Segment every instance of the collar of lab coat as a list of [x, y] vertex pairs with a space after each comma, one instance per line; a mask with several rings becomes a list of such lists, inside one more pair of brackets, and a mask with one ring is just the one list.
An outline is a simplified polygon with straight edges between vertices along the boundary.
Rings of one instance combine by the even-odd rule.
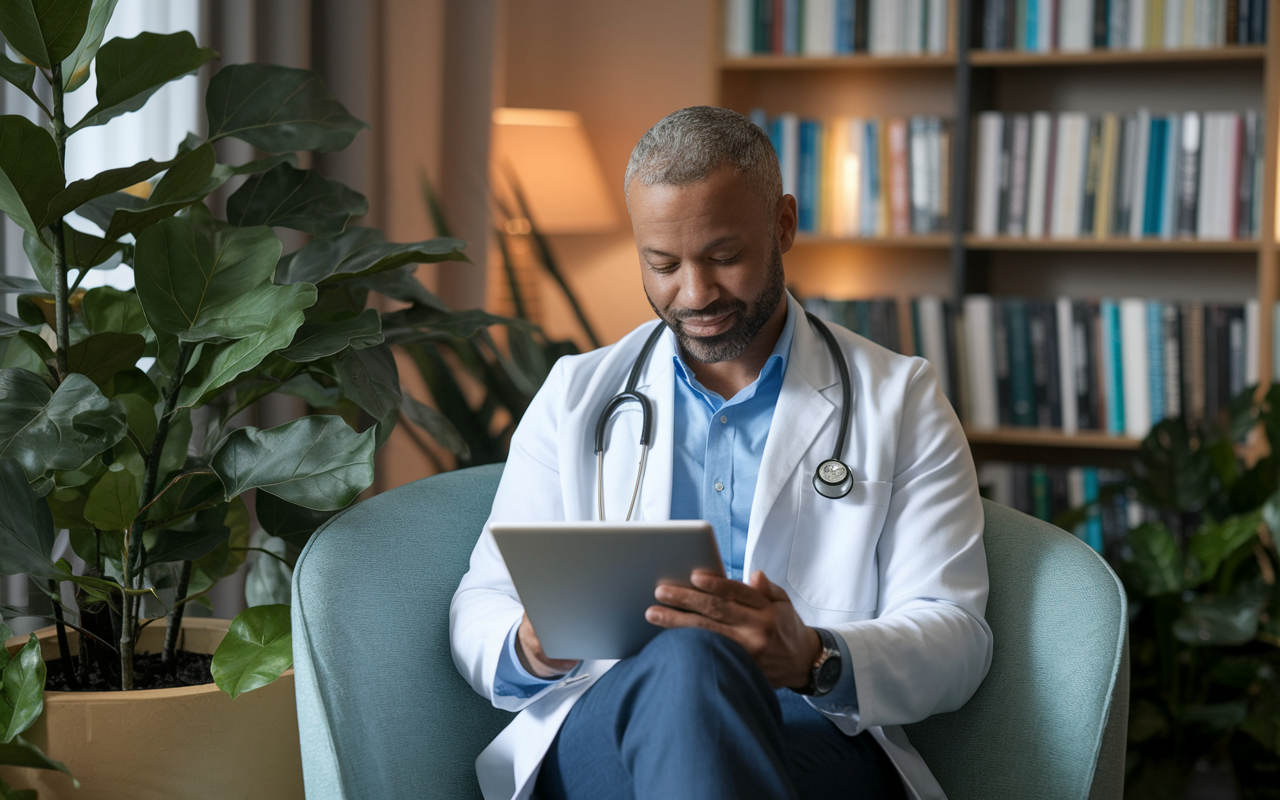
[[[772, 419], [754, 495], [748, 533], [746, 568], [750, 569], [750, 560], [764, 522], [783, 488], [793, 477], [802, 460], [833, 415], [839, 412], [841, 397], [837, 368], [821, 335], [804, 319], [804, 310], [788, 291], [788, 314], [795, 315], [796, 323], [787, 370]], [[655, 436], [647, 464], [641, 500], [642, 518], [650, 520], [669, 519], [674, 445], [674, 368], [672, 360], [677, 347], [674, 335], [668, 330], [655, 345], [637, 387], [651, 398], [655, 417]], [[828, 449], [834, 445], [834, 425], [830, 444], [823, 442]], [[822, 459], [831, 457], [824, 449]], [[846, 453], [852, 449], [847, 442]]]

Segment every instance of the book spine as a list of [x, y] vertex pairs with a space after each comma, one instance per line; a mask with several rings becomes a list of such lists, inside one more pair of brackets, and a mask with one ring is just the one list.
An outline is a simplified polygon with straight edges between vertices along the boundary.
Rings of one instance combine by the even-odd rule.
[[1013, 115], [1010, 163], [1009, 196], [1006, 231], [1011, 236], [1021, 237], [1026, 235], [1028, 164], [1030, 146], [1031, 124], [1030, 116], [1024, 114]]
[[1146, 302], [1146, 336], [1148, 367], [1147, 375], [1148, 381], [1149, 410], [1148, 415], [1152, 423], [1162, 420], [1166, 414], [1164, 353], [1163, 342], [1163, 309], [1161, 301], [1150, 300]]
[[864, 127], [863, 169], [864, 189], [861, 202], [862, 218], [862, 237], [872, 237], [878, 234], [880, 197], [878, 123], [874, 120], [867, 120]]
[[1146, 211], [1151, 123], [1150, 114], [1144, 109], [1140, 109], [1137, 114], [1135, 159], [1132, 166], [1134, 177], [1132, 189], [1133, 195], [1129, 220], [1130, 226], [1129, 230], [1131, 238], [1137, 239], [1142, 237], [1144, 229]]
[[770, 33], [770, 51], [774, 54], [784, 54], [786, 50], [787, 14], [787, 0], [773, 0]]
[[1244, 307], [1244, 335], [1245, 341], [1243, 370], [1243, 382], [1246, 387], [1252, 387], [1257, 385], [1259, 381], [1259, 348], [1260, 344], [1259, 315], [1259, 304], [1257, 298], [1246, 300]]
[[870, 16], [870, 0], [854, 0], [854, 51], [858, 53], [867, 53], [869, 49], [871, 21]]
[[759, 54], [769, 53], [772, 49], [772, 32], [773, 0], [753, 0], [753, 52]]
[[1166, 130], [1165, 120], [1153, 116], [1149, 123], [1149, 137], [1148, 156], [1145, 171], [1146, 177], [1143, 222], [1141, 232], [1142, 236], [1156, 236], [1159, 232], [1159, 221], [1161, 205], [1161, 190], [1164, 173], [1164, 146]]
[[1208, 383], [1209, 377], [1206, 367], [1206, 331], [1205, 308], [1199, 301], [1183, 304], [1182, 313], [1181, 350], [1183, 358], [1183, 396], [1186, 402], [1184, 412], [1189, 419], [1196, 421], [1203, 421], [1207, 420], [1208, 400]]
[[1013, 425], [1013, 412], [1011, 391], [1009, 329], [1007, 322], [1007, 299], [996, 300], [993, 312], [993, 338], [995, 357], [995, 367], [999, 420], [1001, 426]]
[[781, 149], [780, 154], [780, 163], [784, 193], [798, 197], [799, 188], [798, 184], [800, 163], [800, 120], [795, 114], [785, 113], [779, 116]]
[[1109, 11], [1108, 40], [1107, 46], [1111, 49], [1126, 49], [1128, 45], [1129, 0], [1111, 0]]
[[1049, 149], [1050, 141], [1050, 134], [1053, 124], [1052, 116], [1046, 112], [1038, 112], [1032, 116], [1030, 149], [1026, 200], [1025, 230], [1027, 236], [1038, 238], [1045, 236], [1044, 212], [1050, 157]]
[[963, 328], [965, 336], [966, 365], [969, 384], [968, 407], [971, 427], [981, 430], [991, 430], [999, 426], [996, 351], [993, 299], [987, 295], [968, 295], [963, 300]]
[[1095, 0], [1093, 9], [1094, 13], [1092, 23], [1092, 48], [1097, 49], [1104, 49], [1108, 47], [1108, 26], [1110, 10], [1110, 0]]
[[1101, 303], [1102, 362], [1106, 403], [1107, 432], [1116, 435], [1123, 435], [1126, 429], [1125, 414], [1124, 382], [1122, 376], [1121, 332], [1119, 306], [1114, 300], [1104, 299]]
[[908, 167], [908, 174], [910, 186], [910, 200], [909, 233], [930, 233], [932, 218], [929, 194], [928, 139], [928, 124], [926, 118], [919, 116], [912, 116], [909, 121], [908, 134], [909, 138], [908, 147], [909, 160]]
[[1059, 336], [1055, 304], [1051, 302], [1039, 302], [1038, 307], [1046, 339], [1044, 352], [1046, 360], [1045, 370], [1046, 378], [1045, 400], [1047, 408], [1047, 414], [1042, 421], [1042, 426], [1055, 429], [1063, 429], [1064, 397], [1064, 386], [1062, 378], [1062, 342]]
[[1228, 405], [1243, 392], [1247, 384], [1245, 378], [1246, 374], [1245, 359], [1246, 348], [1245, 315], [1245, 308], [1239, 305], [1230, 307], [1228, 315], [1229, 366], [1227, 404]]
[[1162, 181], [1159, 232], [1162, 239], [1173, 239], [1176, 227], [1176, 210], [1178, 206], [1177, 173], [1181, 158], [1181, 153], [1179, 145], [1181, 128], [1181, 115], [1171, 113], [1166, 120], [1166, 131], [1164, 148], [1164, 176]]
[[1127, 113], [1121, 120], [1117, 153], [1115, 192], [1113, 203], [1113, 217], [1111, 232], [1113, 236], [1124, 236], [1129, 234], [1133, 191], [1132, 187], [1134, 176], [1133, 164], [1136, 153], [1136, 116]]
[[1006, 335], [1008, 349], [1011, 423], [1018, 426], [1036, 426], [1034, 377], [1031, 348], [1030, 324], [1026, 302], [1016, 297], [1004, 300]]
[[1010, 167], [1013, 131], [1013, 120], [1011, 115], [1004, 115], [1002, 119], [1001, 147], [998, 163], [997, 231], [1008, 234], [1009, 199], [1010, 191]]
[[1243, 143], [1241, 150], [1237, 196], [1238, 196], [1236, 216], [1237, 220], [1235, 232], [1236, 237], [1242, 239], [1253, 239], [1256, 234], [1253, 228], [1253, 205], [1255, 201], [1254, 189], [1259, 150], [1258, 123], [1259, 117], [1256, 111], [1250, 110], [1245, 113], [1243, 127]]
[[1050, 127], [1047, 154], [1047, 162], [1043, 210], [1043, 218], [1040, 224], [1045, 236], [1050, 236], [1054, 234], [1053, 222], [1055, 211], [1055, 196], [1058, 190], [1056, 185], [1062, 178], [1059, 171], [1059, 150], [1062, 146], [1061, 127], [1061, 117], [1052, 120]]
[[1050, 344], [1046, 321], [1042, 311], [1042, 303], [1032, 301], [1026, 304], [1032, 390], [1031, 417], [1035, 426], [1042, 428], [1056, 427], [1051, 422], [1052, 415], [1049, 384], [1050, 362], [1048, 351]]
[[1146, 332], [1145, 302], [1141, 299], [1125, 298], [1119, 302], [1119, 311], [1121, 330], [1121, 378], [1123, 385], [1124, 434], [1134, 438], [1144, 438], [1149, 431], [1151, 420], [1148, 347]]
[[836, 0], [836, 53], [841, 54], [849, 54], [855, 52], [854, 41], [854, 27], [855, 23], [854, 0]]
[[1102, 514], [1096, 506], [1100, 498], [1099, 490], [1098, 471], [1096, 467], [1083, 467], [1084, 499], [1089, 508], [1084, 527], [1084, 542], [1101, 555], [1103, 549]]
[[1197, 215], [1199, 184], [1200, 146], [1200, 132], [1201, 118], [1197, 112], [1188, 112], [1183, 115], [1180, 140], [1180, 163], [1178, 173], [1178, 204], [1176, 234], [1180, 237], [1195, 237], [1197, 229]]
[[975, 215], [974, 226], [978, 236], [990, 237], [998, 234], [999, 210], [999, 184], [1001, 141], [1003, 130], [1002, 115], [998, 112], [982, 112], [978, 118], [976, 189]]
[[1102, 154], [1102, 134], [1103, 122], [1101, 116], [1094, 115], [1088, 118], [1084, 187], [1080, 223], [1078, 233], [1082, 236], [1092, 237], [1096, 235], [1095, 215], [1098, 202], [1098, 193], [1101, 180]]
[[1101, 362], [1100, 338], [1099, 334], [1100, 316], [1098, 303], [1089, 301], [1073, 301], [1072, 306], [1073, 328], [1072, 327], [1078, 427], [1083, 430], [1103, 430], [1103, 396], [1100, 388]]
[[909, 178], [907, 131], [907, 121], [902, 118], [894, 118], [889, 121], [890, 197], [891, 233], [895, 236], [907, 236], [911, 233], [910, 194], [911, 185]]
[[1071, 299], [1066, 297], [1058, 297], [1054, 305], [1054, 312], [1057, 340], [1057, 356], [1059, 376], [1059, 390], [1061, 406], [1061, 426], [1064, 433], [1069, 434], [1075, 433], [1080, 429], [1081, 417], [1079, 410], [1080, 386], [1078, 382], [1079, 373], [1077, 368], [1079, 355], [1075, 336], [1074, 311]]
[[1114, 214], [1113, 205], [1117, 164], [1118, 124], [1117, 115], [1108, 113], [1103, 116], [1102, 153], [1099, 171], [1099, 179], [1093, 224], [1093, 233], [1096, 238], [1105, 239], [1111, 235], [1111, 225]]

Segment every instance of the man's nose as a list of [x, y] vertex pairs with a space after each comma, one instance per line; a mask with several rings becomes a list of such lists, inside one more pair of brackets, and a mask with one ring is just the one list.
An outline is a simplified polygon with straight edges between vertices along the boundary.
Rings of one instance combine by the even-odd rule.
[[697, 310], [704, 308], [716, 301], [720, 295], [719, 287], [712, 270], [704, 265], [695, 264], [682, 271], [681, 304], [686, 308]]

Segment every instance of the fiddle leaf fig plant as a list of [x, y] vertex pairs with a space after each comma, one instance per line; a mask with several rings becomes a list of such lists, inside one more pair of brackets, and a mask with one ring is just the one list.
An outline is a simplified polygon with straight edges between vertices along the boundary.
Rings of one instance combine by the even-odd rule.
[[[313, 72], [264, 64], [225, 65], [212, 74], [205, 97], [208, 136], [188, 136], [166, 161], [148, 160], [68, 183], [65, 158], [81, 131], [142, 108], [157, 90], [218, 58], [186, 32], [101, 40], [116, 0], [37, 0], [0, 4], [0, 31], [20, 61], [0, 55], [0, 76], [37, 102], [42, 119], [0, 115], [0, 210], [24, 232], [24, 251], [37, 279], [0, 278], [0, 295], [16, 296], [17, 316], [0, 314], [0, 574], [26, 574], [51, 602], [61, 651], [56, 675], [68, 690], [139, 687], [138, 632], [153, 622], [167, 626], [158, 670], [175, 670], [183, 611], [243, 564], [250, 549], [269, 559], [301, 546], [316, 528], [373, 483], [375, 453], [396, 426], [404, 402], [391, 342], [465, 341], [483, 335], [491, 324], [522, 325], [477, 311], [453, 312], [413, 276], [419, 263], [466, 261], [463, 241], [446, 237], [411, 243], [389, 243], [378, 230], [351, 224], [369, 212], [364, 195], [299, 163], [296, 153], [341, 151], [367, 126], [348, 112]], [[231, 696], [268, 683], [290, 666], [287, 606], [261, 605], [240, 614], [213, 658], [212, 677]], [[1, 650], [5, 671], [0, 703], [0, 763], [33, 764], [45, 758], [16, 735], [39, 714], [45, 668], [27, 644], [13, 660]], [[241, 413], [271, 393], [301, 398], [315, 413], [266, 430], [242, 424]], [[461, 440], [447, 415], [416, 405], [413, 417], [445, 448], [457, 450]], [[245, 164], [221, 164], [212, 145], [229, 136], [249, 143], [262, 156]], [[130, 268], [135, 288], [80, 288], [91, 269]], [[66, 119], [66, 95], [84, 87], [91, 70], [97, 75], [95, 105], [79, 120]], [[204, 201], [235, 178], [241, 183], [226, 199], [226, 219], [216, 218]], [[53, 555], [58, 530], [64, 530], [83, 570]], [[284, 254], [278, 227], [311, 237], [300, 249]], [[390, 313], [369, 306], [371, 292], [396, 302]], [[252, 504], [262, 531], [250, 531]], [[73, 654], [66, 628], [79, 633]], [[67, 583], [76, 602], [63, 602]]]

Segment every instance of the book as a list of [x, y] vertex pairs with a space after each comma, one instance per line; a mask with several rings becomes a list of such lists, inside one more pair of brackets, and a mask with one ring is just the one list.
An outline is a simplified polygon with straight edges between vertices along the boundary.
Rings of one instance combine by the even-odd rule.
[[1096, 237], [1096, 218], [1099, 187], [1101, 180], [1103, 136], [1103, 121], [1100, 115], [1092, 115], [1087, 118], [1086, 153], [1084, 168], [1084, 183], [1082, 195], [1082, 205], [1078, 232], [1080, 236]]
[[837, 50], [836, 0], [804, 0], [802, 17], [803, 31], [801, 48], [804, 55], [816, 57], [827, 57], [835, 55]]
[[1003, 116], [998, 112], [983, 112], [978, 116], [977, 156], [975, 179], [977, 195], [975, 206], [975, 231], [979, 236], [992, 237], [999, 232], [1000, 167], [1003, 132]]
[[1179, 237], [1192, 237], [1196, 235], [1199, 186], [1200, 146], [1200, 114], [1196, 112], [1186, 112], [1182, 118], [1179, 154], [1180, 161], [1177, 182], [1177, 206], [1175, 235]]
[[994, 329], [994, 300], [988, 295], [968, 295], [963, 300], [963, 326], [965, 338], [965, 352], [969, 389], [966, 405], [968, 412], [970, 426], [977, 430], [993, 430], [999, 426], [998, 399]]
[[1139, 298], [1122, 298], [1119, 303], [1121, 350], [1120, 365], [1123, 401], [1124, 433], [1130, 437], [1139, 438], [1145, 437], [1151, 425], [1150, 385], [1149, 380], [1149, 347], [1147, 339], [1146, 302]]
[[1106, 431], [1111, 434], [1122, 435], [1126, 432], [1124, 385], [1122, 374], [1121, 335], [1120, 308], [1116, 301], [1105, 297], [1100, 304], [1101, 367], [1103, 392], [1105, 400]]
[[1003, 230], [1007, 235], [1021, 237], [1026, 235], [1028, 172], [1028, 163], [1030, 154], [1031, 120], [1030, 116], [1025, 114], [1016, 114], [1011, 117], [1010, 131], [1011, 139], [1009, 150], [1007, 208]]
[[1031, 135], [1028, 159], [1025, 228], [1026, 235], [1035, 238], [1041, 238], [1046, 234], [1045, 221], [1046, 198], [1048, 194], [1050, 164], [1053, 156], [1051, 152], [1051, 133], [1053, 126], [1052, 116], [1046, 112], [1039, 112], [1031, 116]]

